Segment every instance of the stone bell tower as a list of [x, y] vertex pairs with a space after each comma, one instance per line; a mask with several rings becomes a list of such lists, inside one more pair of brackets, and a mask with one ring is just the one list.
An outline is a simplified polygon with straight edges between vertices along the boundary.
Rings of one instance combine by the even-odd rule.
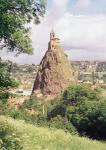
[[54, 31], [52, 30], [50, 34], [50, 41], [53, 40], [56, 36]]
[[48, 50], [56, 50], [59, 46], [60, 48], [60, 39], [56, 37], [55, 32], [53, 30], [50, 34], [50, 41], [48, 45]]

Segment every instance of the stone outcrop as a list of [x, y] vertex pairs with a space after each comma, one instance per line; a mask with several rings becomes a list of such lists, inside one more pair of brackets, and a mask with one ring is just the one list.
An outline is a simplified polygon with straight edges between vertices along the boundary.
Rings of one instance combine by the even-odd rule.
[[50, 35], [50, 40], [49, 44], [48, 49], [40, 64], [39, 68], [35, 81], [33, 88], [32, 94], [34, 94], [38, 96], [38, 97], [45, 96], [51, 98], [49, 99], [54, 98], [62, 94], [66, 87], [68, 87], [71, 81], [72, 82], [74, 80], [73, 73], [73, 69], [71, 67], [70, 62], [69, 62], [67, 57], [63, 50], [60, 46], [59, 39], [55, 37], [55, 33], [53, 31]]

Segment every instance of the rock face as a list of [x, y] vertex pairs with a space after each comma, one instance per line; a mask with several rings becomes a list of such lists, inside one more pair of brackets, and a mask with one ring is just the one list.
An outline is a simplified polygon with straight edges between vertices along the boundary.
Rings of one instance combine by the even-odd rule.
[[73, 73], [73, 69], [71, 67], [70, 63], [67, 58], [67, 57], [64, 52], [62, 48], [61, 48], [59, 43], [59, 39], [55, 37], [55, 33], [53, 31], [50, 35], [50, 40], [49, 44], [48, 49], [40, 64], [39, 68], [35, 81], [33, 88], [32, 94], [34, 94], [40, 97], [41, 96], [45, 96], [50, 98], [54, 98], [62, 94], [66, 87], [68, 87], [71, 81], [72, 82], [74, 80]]

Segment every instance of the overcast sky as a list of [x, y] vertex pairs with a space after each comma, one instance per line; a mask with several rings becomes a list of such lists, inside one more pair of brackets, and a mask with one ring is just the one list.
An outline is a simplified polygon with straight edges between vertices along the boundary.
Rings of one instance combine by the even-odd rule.
[[1, 55], [3, 59], [9, 59], [16, 62], [24, 64], [25, 63], [33, 63], [38, 64], [41, 60], [44, 54], [47, 49], [48, 45], [50, 31], [51, 31], [53, 28], [56, 33], [56, 34], [61, 40], [61, 45], [64, 49], [65, 51], [68, 55], [70, 60], [106, 60], [106, 0], [48, 0], [48, 4], [46, 14], [39, 25], [37, 26], [36, 26], [32, 24], [31, 36], [32, 40], [32, 44], [34, 48], [34, 54], [33, 56], [23, 55], [16, 57], [11, 53], [7, 53], [3, 51], [0, 51], [0, 57]]

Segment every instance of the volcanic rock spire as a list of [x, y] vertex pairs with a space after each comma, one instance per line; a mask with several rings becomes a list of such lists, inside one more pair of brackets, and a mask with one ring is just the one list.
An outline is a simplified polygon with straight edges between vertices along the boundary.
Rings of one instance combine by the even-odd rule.
[[73, 72], [73, 70], [67, 57], [60, 45], [60, 39], [56, 37], [56, 36], [53, 30], [50, 34], [50, 41], [48, 44], [48, 49], [45, 55], [41, 61], [34, 84], [33, 88], [32, 93], [33, 94], [40, 97], [41, 96], [45, 96], [50, 98], [51, 99], [61, 95], [65, 89], [66, 88], [69, 86], [72, 81], [74, 81]]

